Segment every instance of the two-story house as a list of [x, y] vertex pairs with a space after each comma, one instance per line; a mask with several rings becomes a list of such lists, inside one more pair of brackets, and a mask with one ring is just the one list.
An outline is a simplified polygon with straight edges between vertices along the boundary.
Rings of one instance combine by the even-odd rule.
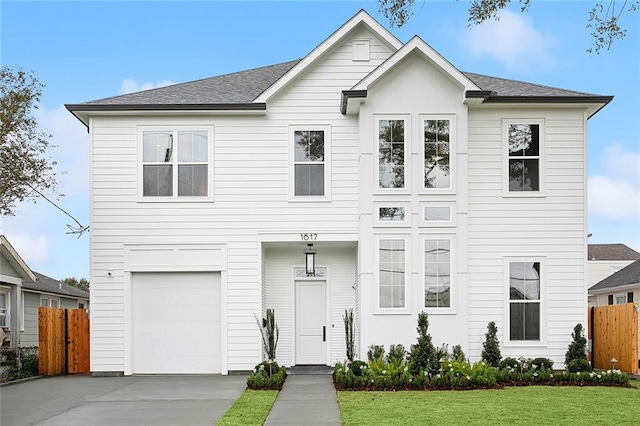
[[418, 312], [428, 312], [434, 343], [460, 344], [472, 360], [479, 360], [488, 321], [497, 322], [503, 356], [546, 356], [561, 366], [576, 323], [586, 323], [586, 156], [587, 120], [612, 98], [462, 72], [417, 37], [404, 44], [362, 10], [301, 60], [135, 93], [66, 106], [88, 129], [91, 147], [91, 368], [95, 374], [177, 373], [223, 373], [250, 369], [263, 358], [257, 320], [267, 308], [275, 309], [280, 336], [276, 361], [284, 365], [329, 364], [346, 359], [343, 315], [346, 309], [354, 309], [358, 356], [365, 359], [368, 345], [415, 344]]

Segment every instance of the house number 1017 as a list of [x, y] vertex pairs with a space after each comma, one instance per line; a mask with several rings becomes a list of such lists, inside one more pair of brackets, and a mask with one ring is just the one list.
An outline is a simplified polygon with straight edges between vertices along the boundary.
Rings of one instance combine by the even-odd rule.
[[300, 234], [301, 240], [306, 241], [313, 241], [317, 240], [318, 233], [304, 233], [302, 234]]

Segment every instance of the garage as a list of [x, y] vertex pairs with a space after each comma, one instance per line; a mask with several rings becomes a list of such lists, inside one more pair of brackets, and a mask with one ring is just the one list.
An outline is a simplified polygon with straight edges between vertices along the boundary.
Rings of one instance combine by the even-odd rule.
[[220, 272], [134, 272], [132, 276], [132, 370], [134, 374], [209, 374], [221, 372], [221, 345]]

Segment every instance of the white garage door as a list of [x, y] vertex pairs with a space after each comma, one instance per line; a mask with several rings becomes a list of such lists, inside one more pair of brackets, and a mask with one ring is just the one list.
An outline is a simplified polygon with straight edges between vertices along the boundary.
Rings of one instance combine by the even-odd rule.
[[180, 272], [178, 273], [133, 273], [132, 278], [132, 301], [133, 343], [132, 368], [134, 374], [196, 374], [221, 372], [221, 354], [220, 273]]

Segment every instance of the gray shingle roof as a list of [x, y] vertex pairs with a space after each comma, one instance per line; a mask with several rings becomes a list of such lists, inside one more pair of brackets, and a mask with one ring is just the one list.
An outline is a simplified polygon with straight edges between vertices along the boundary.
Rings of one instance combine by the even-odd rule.
[[617, 243], [619, 244], [588, 244], [588, 260], [601, 261], [612, 261], [635, 260], [640, 259], [640, 253], [629, 247], [623, 244]]
[[[250, 104], [263, 92], [277, 81], [301, 60], [295, 60], [288, 62], [184, 83], [107, 98], [69, 106], [71, 110], [80, 109], [84, 106], [108, 106], [113, 107], [130, 105], [227, 105]], [[465, 75], [484, 91], [494, 92], [495, 96], [508, 97], [593, 97], [594, 95], [529, 83], [465, 72]]]
[[635, 284], [640, 284], [640, 260], [636, 260], [636, 261], [594, 285], [588, 290], [600, 290], [616, 288], [617, 287]]
[[89, 292], [66, 284], [47, 276], [34, 271], [34, 273], [37, 278], [36, 283], [23, 283], [22, 288], [37, 291], [75, 298], [89, 299]]
[[88, 102], [82, 105], [128, 105], [145, 104], [166, 105], [195, 104], [243, 104], [250, 103], [300, 61], [298, 60], [224, 75], [210, 78], [127, 94]]

